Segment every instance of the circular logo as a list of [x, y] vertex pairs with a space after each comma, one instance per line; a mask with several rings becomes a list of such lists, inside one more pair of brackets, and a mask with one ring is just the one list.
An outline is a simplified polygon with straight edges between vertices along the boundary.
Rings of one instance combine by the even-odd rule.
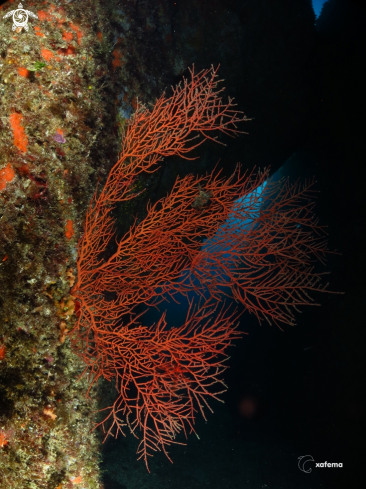
[[[18, 27], [23, 27], [27, 24], [28, 20], [28, 14], [26, 10], [22, 9], [17, 9], [13, 14], [13, 21], [15, 26]], [[21, 5], [20, 3], [19, 6]]]
[[306, 473], [310, 473], [312, 470], [312, 468], [306, 468], [307, 461], [308, 462], [314, 462], [314, 460], [312, 456], [310, 455], [306, 455], [298, 457], [299, 463], [298, 461], [298, 466], [300, 470]]
[[32, 18], [38, 19], [38, 16], [32, 12], [23, 8], [23, 4], [19, 3], [18, 8], [7, 13], [3, 18], [5, 19], [12, 16], [13, 22], [12, 30], [17, 32], [21, 32], [24, 27], [25, 32], [29, 30], [28, 23], [29, 16], [34, 17]]

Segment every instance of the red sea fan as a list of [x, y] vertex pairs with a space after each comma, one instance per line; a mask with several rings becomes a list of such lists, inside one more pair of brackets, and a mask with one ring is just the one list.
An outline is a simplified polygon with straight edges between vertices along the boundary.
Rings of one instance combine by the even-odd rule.
[[[320, 276], [312, 270], [312, 261], [322, 259], [326, 249], [321, 229], [313, 215], [312, 183], [302, 186], [285, 183], [268, 184], [263, 199], [255, 191], [268, 179], [268, 172], [243, 174], [239, 167], [229, 179], [221, 178], [219, 173], [197, 178], [190, 175], [176, 182], [169, 196], [148, 207], [146, 219], [135, 223], [118, 242], [116, 251], [107, 259], [101, 258], [115, 234], [115, 223], [111, 211], [118, 202], [126, 202], [140, 195], [133, 190], [133, 184], [140, 173], [156, 171], [158, 162], [165, 156], [176, 155], [188, 159], [187, 153], [208, 139], [215, 140], [214, 130], [233, 135], [239, 133], [235, 123], [247, 120], [235, 107], [231, 99], [225, 104], [220, 97], [216, 69], [196, 73], [191, 70], [191, 80], [177, 86], [169, 99], [162, 95], [151, 110], [139, 105], [128, 125], [120, 158], [112, 169], [100, 194], [95, 193], [88, 210], [83, 234], [78, 245], [77, 280], [72, 292], [78, 305], [78, 318], [71, 336], [74, 349], [84, 360], [93, 385], [101, 377], [115, 381], [118, 395], [114, 405], [104, 410], [105, 418], [101, 424], [107, 434], [118, 434], [125, 425], [137, 436], [142, 433], [139, 453], [147, 465], [147, 457], [157, 450], [165, 451], [168, 444], [175, 443], [178, 432], [192, 432], [197, 410], [204, 416], [210, 399], [217, 399], [226, 388], [221, 376], [225, 369], [226, 349], [239, 335], [235, 326], [238, 315], [222, 303], [222, 286], [230, 287], [235, 298], [260, 319], [265, 318], [276, 323], [293, 323], [293, 309], [312, 303], [307, 293], [314, 290], [325, 290], [320, 284]], [[185, 323], [179, 327], [168, 328], [164, 313], [155, 326], [142, 325], [143, 314], [137, 312], [137, 306], [154, 306], [165, 296], [188, 295], [192, 290], [201, 295], [201, 302], [195, 306], [191, 303]], [[252, 219], [249, 226], [225, 224], [230, 215], [242, 219], [244, 214]], [[182, 282], [178, 280], [186, 268], [194, 279]], [[244, 208], [235, 204], [236, 199], [247, 197]], [[214, 244], [202, 249], [202, 236]]]

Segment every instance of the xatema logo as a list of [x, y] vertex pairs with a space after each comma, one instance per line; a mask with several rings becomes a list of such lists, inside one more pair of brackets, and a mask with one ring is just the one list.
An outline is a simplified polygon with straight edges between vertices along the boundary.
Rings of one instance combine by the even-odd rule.
[[12, 28], [13, 32], [14, 30], [19, 33], [24, 28], [27, 32], [29, 28], [28, 25], [28, 16], [32, 16], [33, 18], [38, 19], [38, 16], [32, 12], [28, 10], [23, 9], [23, 5], [19, 2], [18, 9], [8, 12], [3, 18], [5, 19], [11, 16], [12, 14], [13, 18], [13, 24]]
[[298, 457], [298, 465], [299, 469], [305, 473], [311, 473], [312, 469], [309, 465], [309, 463], [314, 462], [315, 462], [315, 468], [343, 468], [343, 463], [339, 462], [341, 463], [327, 462], [328, 461], [318, 463], [316, 462], [315, 461], [311, 455], [306, 455]]

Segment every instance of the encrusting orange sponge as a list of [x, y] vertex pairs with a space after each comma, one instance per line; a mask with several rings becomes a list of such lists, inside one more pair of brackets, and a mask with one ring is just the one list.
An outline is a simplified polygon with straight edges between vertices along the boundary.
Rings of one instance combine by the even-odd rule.
[[66, 226], [65, 229], [65, 234], [66, 238], [70, 240], [73, 235], [74, 235], [73, 222], [72, 220], [67, 220]]
[[15, 175], [15, 172], [12, 166], [11, 166], [9, 162], [6, 167], [0, 170], [0, 191], [4, 189], [6, 187], [6, 183], [10, 182], [14, 179]]
[[13, 133], [14, 141], [14, 145], [17, 146], [20, 151], [25, 152], [27, 151], [27, 147], [28, 139], [25, 133], [24, 128], [21, 123], [23, 118], [21, 114], [15, 112], [10, 115], [10, 122]]

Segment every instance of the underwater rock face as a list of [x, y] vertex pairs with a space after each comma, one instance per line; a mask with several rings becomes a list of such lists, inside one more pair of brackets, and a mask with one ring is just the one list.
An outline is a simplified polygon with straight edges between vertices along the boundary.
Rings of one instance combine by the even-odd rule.
[[[228, 149], [204, 151], [200, 161], [189, 164], [178, 161], [164, 168], [159, 177], [141, 181], [150, 187], [149, 197], [159, 198], [168, 191], [177, 174], [204, 173], [220, 157], [225, 157], [227, 174], [240, 159], [246, 167], [272, 164], [274, 169], [296, 145], [308, 116], [306, 82], [312, 43], [311, 10], [307, 2], [289, 2], [253, 1], [187, 1], [174, 5], [166, 0], [126, 1], [121, 8], [119, 2], [36, 0], [24, 6], [39, 17], [29, 17], [28, 28], [14, 24], [12, 14], [3, 18], [18, 7], [16, 2], [4, 3], [0, 9], [0, 84], [1, 106], [0, 133], [0, 369], [0, 447], [1, 453], [0, 472], [8, 486], [14, 488], [45, 488], [80, 482], [89, 488], [100, 487], [97, 463], [98, 441], [90, 432], [95, 404], [85, 402], [88, 381], [75, 382], [84, 367], [71, 351], [67, 334], [75, 319], [76, 306], [71, 293], [75, 277], [76, 244], [81, 232], [86, 209], [99, 179], [103, 181], [110, 167], [117, 159], [121, 126], [136, 107], [137, 98], [147, 104], [178, 79], [194, 61], [197, 70], [221, 63], [220, 77], [225, 78], [229, 94], [236, 95], [239, 108], [255, 119], [249, 127], [250, 136], [245, 136], [245, 154], [241, 154], [243, 139]], [[145, 207], [144, 199], [139, 200], [138, 210]], [[299, 25], [288, 27], [295, 17]], [[125, 220], [126, 226], [133, 208]]]
[[1, 482], [12, 488], [55, 488], [83, 482], [85, 488], [99, 488], [98, 443], [96, 433], [91, 433], [96, 400], [86, 401], [87, 380], [76, 381], [85, 366], [71, 351], [68, 334], [75, 318], [75, 303], [70, 291], [75, 280], [76, 245], [82, 226], [84, 213], [98, 178], [102, 178], [117, 151], [118, 143], [113, 133], [115, 123], [113, 98], [105, 96], [102, 86], [112, 82], [109, 72], [109, 20], [97, 1], [72, 3], [36, 1], [23, 7], [12, 2], [3, 4], [0, 9], [0, 81], [1, 103], [0, 142], [0, 286], [2, 291], [0, 302], [0, 464]]

